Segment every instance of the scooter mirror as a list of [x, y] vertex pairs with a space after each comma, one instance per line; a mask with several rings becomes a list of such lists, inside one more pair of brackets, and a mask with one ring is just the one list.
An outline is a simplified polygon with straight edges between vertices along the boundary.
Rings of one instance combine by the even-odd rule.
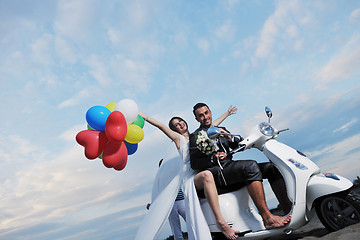
[[219, 136], [221, 133], [218, 127], [211, 127], [207, 130], [207, 134], [209, 138], [213, 139]]
[[270, 123], [270, 119], [272, 116], [272, 112], [268, 106], [266, 106], [265, 109], [266, 115], [267, 115], [269, 119], [269, 123]]
[[209, 138], [214, 139], [220, 136], [221, 135], [237, 136], [241, 136], [237, 134], [225, 133], [220, 131], [218, 127], [212, 126], [214, 127], [210, 127], [207, 131], [207, 134]]

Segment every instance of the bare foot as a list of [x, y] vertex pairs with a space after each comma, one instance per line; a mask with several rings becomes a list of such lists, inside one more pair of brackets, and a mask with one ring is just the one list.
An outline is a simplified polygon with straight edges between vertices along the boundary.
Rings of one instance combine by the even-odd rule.
[[264, 224], [265, 228], [269, 230], [270, 229], [279, 228], [283, 227], [290, 222], [292, 216], [291, 215], [285, 216], [281, 216], [269, 215], [269, 216], [263, 219]]
[[219, 222], [221, 221], [217, 222], [217, 226], [222, 233], [224, 234], [227, 239], [229, 239], [233, 240], [237, 239], [238, 236], [235, 234], [241, 233], [238, 231], [234, 231], [225, 221], [221, 222]]

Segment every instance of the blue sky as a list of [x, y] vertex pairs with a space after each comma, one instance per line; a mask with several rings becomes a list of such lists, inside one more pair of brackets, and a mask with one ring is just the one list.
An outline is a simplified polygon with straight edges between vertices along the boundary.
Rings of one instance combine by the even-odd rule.
[[[319, 165], [324, 172], [334, 172], [352, 180], [360, 174], [360, 123], [360, 2], [356, 0], [280, 1], [255, 0], [193, 1], [138, 0], [124, 1], [69, 0], [55, 1], [1, 0], [0, 5], [0, 99], [2, 113], [0, 135], [0, 239], [132, 239], [144, 214], [159, 160], [176, 150], [173, 144], [158, 130], [148, 125], [144, 127], [145, 137], [136, 153], [129, 158], [126, 168], [120, 172], [105, 168], [100, 160], [90, 161], [84, 157], [83, 148], [74, 141], [76, 133], [86, 128], [85, 113], [93, 105], [104, 105], [127, 98], [133, 99], [141, 110], [165, 123], [174, 115], [179, 115], [186, 119], [192, 131], [198, 126], [191, 112], [192, 106], [199, 101], [206, 102], [212, 109], [214, 116], [220, 116], [231, 104], [238, 106], [238, 113], [224, 122], [229, 130], [245, 135], [256, 123], [265, 120], [264, 108], [267, 104], [274, 112], [272, 122], [277, 128], [291, 128], [277, 139], [305, 153]], [[238, 157], [250, 157], [261, 160], [260, 154], [250, 151]], [[167, 227], [162, 234], [163, 239], [171, 233]]]

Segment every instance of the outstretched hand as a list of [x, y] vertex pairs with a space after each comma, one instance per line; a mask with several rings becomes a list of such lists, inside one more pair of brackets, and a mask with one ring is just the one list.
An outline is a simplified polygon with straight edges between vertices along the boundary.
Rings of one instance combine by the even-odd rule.
[[231, 105], [228, 110], [228, 114], [229, 116], [235, 114], [236, 114], [237, 110], [237, 107]]

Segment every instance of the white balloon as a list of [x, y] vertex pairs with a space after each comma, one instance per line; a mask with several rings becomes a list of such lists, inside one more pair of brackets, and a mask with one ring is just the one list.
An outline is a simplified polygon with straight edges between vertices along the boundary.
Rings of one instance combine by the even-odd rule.
[[137, 105], [133, 100], [129, 99], [124, 99], [119, 102], [116, 105], [114, 110], [116, 111], [120, 111], [124, 116], [126, 120], [127, 124], [129, 124], [136, 120], [139, 110]]

